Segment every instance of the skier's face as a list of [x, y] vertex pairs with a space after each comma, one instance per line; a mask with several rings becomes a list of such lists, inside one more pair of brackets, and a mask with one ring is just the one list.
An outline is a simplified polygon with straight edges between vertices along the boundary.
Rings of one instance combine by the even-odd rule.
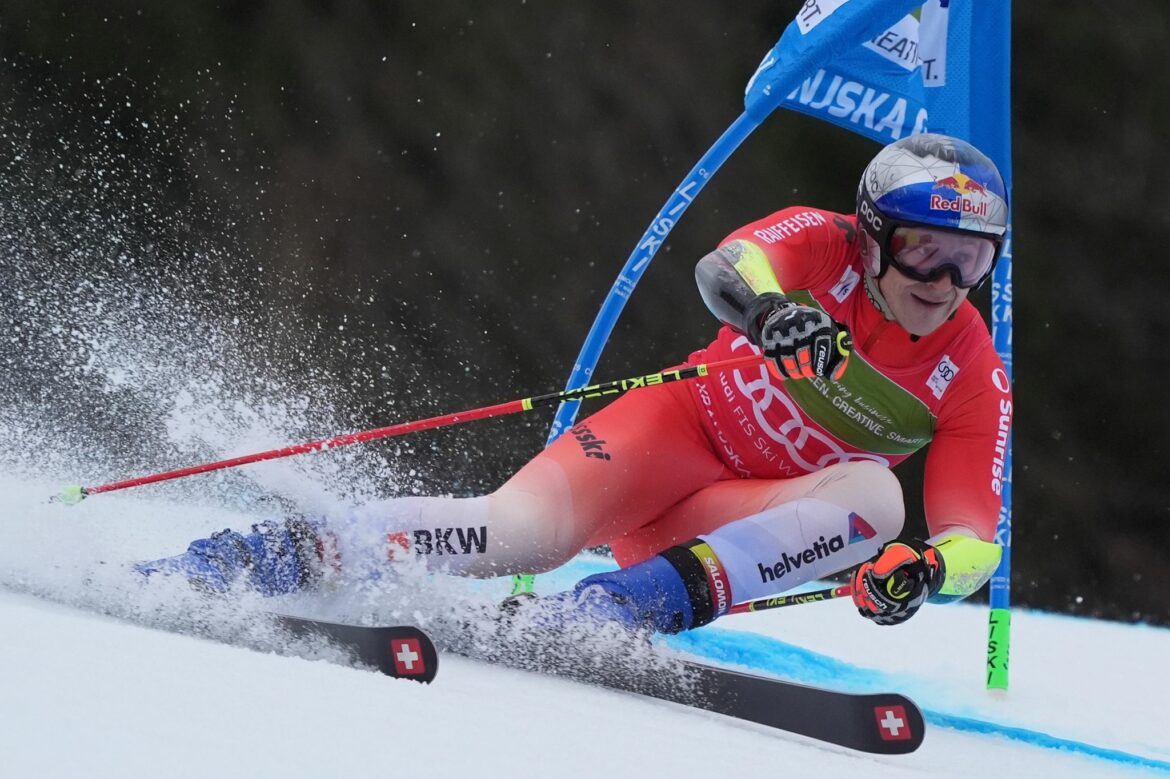
[[945, 273], [930, 281], [917, 281], [904, 275], [895, 267], [891, 265], [878, 281], [880, 290], [896, 320], [905, 330], [914, 335], [925, 336], [941, 326], [967, 297], [969, 290], [955, 287], [949, 274]]

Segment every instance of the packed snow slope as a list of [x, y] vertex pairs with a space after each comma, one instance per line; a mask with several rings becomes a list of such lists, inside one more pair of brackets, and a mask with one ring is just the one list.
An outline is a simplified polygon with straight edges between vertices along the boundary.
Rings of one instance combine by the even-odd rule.
[[[279, 645], [263, 633], [256, 613], [271, 604], [245, 596], [210, 604], [178, 584], [143, 587], [124, 570], [127, 561], [180, 550], [189, 539], [224, 526], [243, 526], [257, 516], [115, 493], [91, 498], [74, 508], [44, 502], [54, 485], [6, 476], [0, 536], [0, 774], [13, 777], [212, 776], [306, 777], [357, 774], [444, 776], [685, 776], [716, 768], [723, 775], [902, 776], [1114, 776], [1170, 773], [1170, 744], [1162, 716], [1170, 685], [1163, 663], [1170, 652], [1170, 631], [1018, 611], [1013, 621], [1012, 690], [998, 697], [982, 689], [986, 611], [976, 606], [930, 607], [899, 628], [878, 628], [859, 618], [844, 601], [727, 618], [692, 634], [672, 638], [661, 652], [681, 651], [818, 685], [853, 690], [895, 690], [911, 696], [927, 714], [928, 732], [923, 748], [909, 756], [875, 758], [712, 714], [444, 654], [433, 686], [394, 680], [346, 664], [326, 647]], [[281, 605], [334, 616], [427, 624], [429, 615], [498, 597], [504, 582], [476, 585], [440, 576]], [[609, 561], [583, 556], [560, 572], [537, 579], [542, 589], [557, 589]]]

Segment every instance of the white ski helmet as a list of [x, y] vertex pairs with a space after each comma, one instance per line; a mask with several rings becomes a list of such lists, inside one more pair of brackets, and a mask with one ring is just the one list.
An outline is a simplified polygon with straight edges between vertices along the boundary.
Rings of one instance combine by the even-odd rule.
[[[864, 170], [857, 193], [857, 216], [862, 238], [862, 258], [866, 272], [880, 278], [892, 264], [913, 279], [928, 280], [949, 271], [957, 287], [976, 287], [986, 279], [999, 256], [1007, 228], [1008, 210], [1005, 184], [994, 163], [971, 144], [951, 136], [927, 133], [909, 136], [883, 148]], [[950, 262], [907, 262], [898, 249], [908, 231], [900, 229], [916, 227], [989, 239], [976, 260], [961, 268]]]

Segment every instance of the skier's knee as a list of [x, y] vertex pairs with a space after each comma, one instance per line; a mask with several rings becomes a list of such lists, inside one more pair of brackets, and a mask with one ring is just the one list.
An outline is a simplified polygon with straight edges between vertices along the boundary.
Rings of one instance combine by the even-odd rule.
[[864, 503], [858, 511], [868, 519], [880, 537], [887, 541], [897, 538], [902, 532], [905, 521], [904, 497], [900, 482], [890, 468], [874, 462], [864, 461], [853, 464], [859, 473], [858, 479], [863, 483], [866, 497]]
[[902, 488], [897, 478], [889, 468], [877, 462], [864, 460], [840, 464], [824, 470], [825, 477], [809, 495], [833, 503], [856, 513], [865, 519], [883, 541], [893, 540], [901, 534], [905, 520], [905, 512]]
[[574, 538], [572, 517], [559, 500], [552, 496], [501, 490], [491, 496], [492, 529], [500, 551], [498, 563], [533, 573], [542, 573], [560, 566], [569, 561], [579, 550]]

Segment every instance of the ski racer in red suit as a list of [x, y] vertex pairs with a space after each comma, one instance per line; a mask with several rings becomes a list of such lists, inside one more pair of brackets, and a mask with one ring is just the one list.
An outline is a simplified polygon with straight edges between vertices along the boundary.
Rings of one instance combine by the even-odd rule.
[[[181, 573], [205, 589], [224, 590], [238, 581], [268, 594], [296, 591], [328, 578], [375, 578], [408, 555], [455, 575], [494, 576], [555, 568], [589, 545], [608, 544], [622, 569], [585, 578], [573, 590], [545, 599], [570, 614], [671, 633], [708, 624], [736, 603], [772, 595], [852, 567], [853, 599], [861, 614], [879, 624], [896, 624], [912, 616], [924, 602], [960, 599], [984, 585], [998, 563], [1001, 548], [993, 542], [1012, 407], [1009, 383], [984, 323], [966, 296], [987, 279], [1000, 252], [1007, 221], [1006, 188], [992, 161], [968, 143], [946, 136], [923, 133], [886, 146], [863, 172], [854, 215], [793, 206], [737, 230], [698, 263], [696, 275], [702, 299], [723, 325], [713, 343], [689, 356], [688, 365], [759, 352], [771, 359], [755, 368], [715, 372], [692, 382], [669, 383], [628, 393], [572, 428], [493, 493], [475, 498], [413, 497], [387, 499], [316, 521], [265, 523], [246, 535], [229, 530], [192, 543], [185, 555], [136, 566], [141, 573]], [[924, 493], [929, 538], [899, 540], [905, 522], [902, 489], [889, 469], [928, 444]]]

